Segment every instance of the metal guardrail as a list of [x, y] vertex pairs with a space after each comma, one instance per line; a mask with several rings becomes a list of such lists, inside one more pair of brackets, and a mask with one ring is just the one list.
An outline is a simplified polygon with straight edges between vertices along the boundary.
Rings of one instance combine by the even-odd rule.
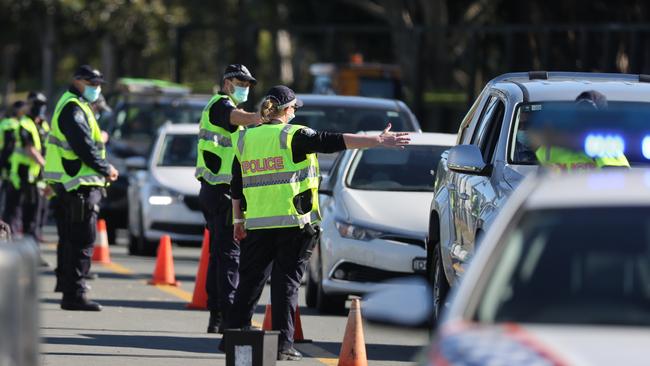
[[37, 285], [38, 248], [32, 239], [23, 239], [0, 244], [0, 366], [35, 366], [39, 364], [39, 330], [38, 311], [39, 307]]

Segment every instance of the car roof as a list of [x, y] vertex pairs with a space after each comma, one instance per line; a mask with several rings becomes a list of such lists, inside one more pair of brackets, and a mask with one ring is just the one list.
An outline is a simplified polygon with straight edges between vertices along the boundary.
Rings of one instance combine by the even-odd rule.
[[399, 109], [399, 101], [392, 99], [376, 98], [356, 96], [326, 95], [314, 94], [298, 94], [297, 98], [302, 100], [306, 106], [317, 105], [349, 107], [360, 107], [384, 109], [392, 109], [394, 110]]
[[539, 180], [526, 200], [525, 205], [529, 209], [577, 208], [604, 207], [650, 206], [650, 170], [638, 168], [637, 169], [601, 171], [586, 173], [566, 174], [540, 173]]
[[535, 102], [544, 101], [573, 101], [581, 92], [589, 90], [595, 90], [605, 95], [609, 101], [650, 102], [650, 78], [646, 75], [603, 73], [557, 72], [533, 72], [529, 73], [510, 73], [499, 76], [490, 82], [496, 84], [501, 83], [514, 83], [522, 89], [525, 101]]
[[161, 132], [168, 134], [198, 134], [199, 130], [199, 123], [189, 123], [175, 124], [169, 123], [161, 126]]
[[[411, 138], [411, 145], [429, 145], [448, 146], [452, 146], [456, 144], [457, 134], [443, 133], [421, 132], [410, 132], [409, 134]], [[360, 134], [377, 135], [381, 133], [381, 131], [363, 131], [358, 133]]]

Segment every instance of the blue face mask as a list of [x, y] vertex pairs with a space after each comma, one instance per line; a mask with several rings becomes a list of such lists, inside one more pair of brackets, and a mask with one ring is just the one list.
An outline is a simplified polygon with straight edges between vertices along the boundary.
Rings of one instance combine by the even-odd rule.
[[234, 86], [234, 91], [232, 95], [232, 97], [235, 101], [238, 105], [247, 101], [249, 91], [249, 87], [246, 87]]
[[91, 103], [96, 101], [98, 99], [101, 92], [101, 86], [94, 86], [86, 85], [83, 92], [83, 96], [87, 101]]

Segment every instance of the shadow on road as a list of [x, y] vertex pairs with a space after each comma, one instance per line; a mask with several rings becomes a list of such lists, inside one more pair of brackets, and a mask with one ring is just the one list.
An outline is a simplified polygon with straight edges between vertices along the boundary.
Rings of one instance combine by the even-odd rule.
[[[399, 345], [375, 344], [366, 344], [366, 350], [368, 361], [384, 361], [407, 362], [411, 362], [415, 357], [422, 347], [417, 346]], [[341, 343], [333, 342], [321, 342], [315, 341], [312, 343], [296, 344], [296, 348], [301, 351], [304, 355], [314, 358], [327, 358], [338, 357], [341, 347]]]
[[98, 347], [116, 347], [146, 349], [175, 351], [199, 353], [220, 353], [217, 349], [220, 339], [216, 338], [184, 337], [161, 336], [139, 335], [126, 335], [122, 334], [118, 335], [100, 334], [80, 334], [78, 335], [85, 338], [75, 337], [46, 337], [42, 339], [43, 344], [60, 345], [76, 345]]
[[[123, 307], [145, 309], [176, 310], [185, 310], [186, 302], [166, 301], [131, 300], [98, 299], [92, 298], [105, 307]], [[41, 299], [41, 303], [59, 304], [61, 300], [55, 299]]]

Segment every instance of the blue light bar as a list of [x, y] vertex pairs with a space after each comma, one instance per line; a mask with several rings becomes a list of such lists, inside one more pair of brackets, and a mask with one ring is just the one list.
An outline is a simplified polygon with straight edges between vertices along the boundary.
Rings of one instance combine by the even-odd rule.
[[[589, 157], [596, 158], [616, 158], [624, 155], [625, 151], [625, 141], [621, 135], [615, 134], [599, 134], [593, 133], [586, 136], [584, 143], [584, 151]], [[650, 159], [650, 139], [648, 139], [648, 155], [646, 158]]]

